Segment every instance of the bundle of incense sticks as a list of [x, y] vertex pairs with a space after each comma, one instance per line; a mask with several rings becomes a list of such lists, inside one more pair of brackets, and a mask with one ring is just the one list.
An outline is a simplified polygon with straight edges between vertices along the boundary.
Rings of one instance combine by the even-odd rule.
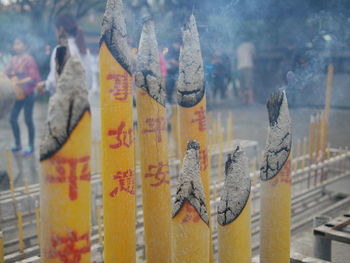
[[41, 179], [40, 192], [40, 226], [41, 262], [51, 262], [61, 260], [67, 257], [75, 257], [75, 250], [69, 250], [68, 247], [80, 243], [79, 258], [86, 262], [90, 261], [90, 226], [91, 186], [90, 181], [91, 121], [84, 70], [79, 58], [70, 56], [68, 46], [60, 46], [57, 50], [56, 61], [57, 65], [57, 87], [56, 92], [49, 102], [48, 120], [45, 128], [44, 137], [41, 143], [40, 150]]
[[218, 255], [220, 263], [228, 263], [232, 262], [251, 263], [251, 226], [250, 206], [251, 200], [250, 196], [251, 184], [250, 176], [246, 172], [246, 163], [247, 161], [242, 150], [238, 146], [232, 153], [228, 155], [225, 167], [225, 176], [224, 187], [218, 209], [217, 214], [217, 219], [219, 224], [218, 231]]
[[269, 119], [269, 129], [266, 147], [265, 148], [264, 159], [260, 171], [261, 186], [260, 229], [260, 262], [265, 263], [272, 263], [289, 262], [290, 258], [290, 231], [291, 209], [291, 162], [289, 158], [291, 149], [291, 122], [288, 109], [287, 99], [284, 91], [280, 91], [272, 94], [267, 103]]
[[175, 200], [174, 199], [173, 210], [172, 227], [173, 231], [172, 246], [172, 262], [175, 263], [189, 262], [194, 263], [198, 263], [209, 262], [209, 247], [210, 245], [209, 216], [204, 191], [200, 174], [200, 162], [199, 153], [200, 145], [195, 141], [189, 141], [183, 162], [183, 167], [178, 179], [178, 183]]
[[165, 104], [165, 92], [160, 71], [158, 52], [158, 48], [153, 21], [148, 16], [144, 21], [139, 47], [135, 80], [137, 90], [136, 94], [137, 104], [138, 130], [140, 145], [142, 192], [144, 223], [146, 255], [146, 261], [163, 263], [171, 261], [171, 233], [170, 216], [171, 211], [170, 190], [170, 183], [168, 153], [167, 118]]
[[100, 69], [100, 94], [101, 116], [101, 172], [103, 185], [104, 231], [104, 262], [135, 262], [136, 258], [135, 209], [135, 193], [134, 138], [132, 104], [132, 69], [133, 61], [127, 41], [127, 34], [122, 0], [108, 0], [102, 24], [99, 55]]
[[[183, 45], [180, 50], [179, 67], [179, 74], [177, 86], [178, 116], [180, 131], [187, 131], [180, 133], [180, 149], [181, 151], [180, 160], [182, 159], [189, 140], [197, 140], [201, 146], [200, 153], [200, 171], [206, 198], [208, 211], [210, 215], [210, 195], [209, 186], [210, 178], [208, 160], [207, 130], [206, 103], [203, 64], [198, 31], [194, 15], [192, 13], [182, 30]], [[214, 261], [212, 244], [210, 244], [210, 262]]]

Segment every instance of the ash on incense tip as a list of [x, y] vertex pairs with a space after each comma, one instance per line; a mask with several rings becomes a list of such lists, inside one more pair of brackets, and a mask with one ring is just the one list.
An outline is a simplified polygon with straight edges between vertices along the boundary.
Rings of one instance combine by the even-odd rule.
[[209, 225], [209, 218], [206, 206], [205, 197], [203, 186], [201, 180], [200, 174], [199, 153], [199, 143], [195, 141], [189, 141], [187, 145], [187, 151], [186, 151], [183, 163], [183, 168], [179, 176], [179, 181], [173, 208], [173, 216], [174, 218], [181, 209], [186, 201], [187, 201], [192, 205], [199, 215], [204, 222]]

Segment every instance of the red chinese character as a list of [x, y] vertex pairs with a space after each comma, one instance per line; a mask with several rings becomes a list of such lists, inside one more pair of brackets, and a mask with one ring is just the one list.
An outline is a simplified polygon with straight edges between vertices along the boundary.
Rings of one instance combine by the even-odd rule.
[[200, 168], [203, 172], [204, 171], [208, 168], [208, 152], [206, 148], [204, 149], [203, 149], [199, 151], [200, 164]]
[[135, 174], [133, 170], [132, 169], [128, 169], [125, 171], [118, 171], [113, 177], [113, 179], [118, 181], [118, 186], [111, 191], [110, 194], [111, 197], [115, 197], [118, 193], [118, 191], [120, 192], [124, 191], [132, 195], [135, 195]]
[[108, 136], [115, 136], [117, 143], [113, 144], [111, 144], [108, 146], [112, 149], [116, 149], [122, 146], [124, 146], [128, 148], [132, 145], [133, 141], [133, 132], [132, 128], [124, 128], [126, 127], [126, 123], [123, 121], [122, 121], [119, 126], [117, 130], [109, 130], [108, 132]]
[[185, 205], [186, 213], [186, 215], [181, 222], [181, 224], [187, 223], [190, 222], [196, 223], [199, 222], [200, 218], [199, 214], [198, 213], [194, 208], [194, 207], [187, 202], [183, 205]]
[[206, 129], [206, 118], [204, 108], [202, 105], [199, 110], [200, 111], [195, 111], [195, 115], [198, 117], [196, 119], [192, 119], [191, 122], [192, 123], [198, 122], [198, 127], [199, 131], [205, 131]]
[[82, 259], [82, 255], [90, 252], [90, 242], [89, 233], [86, 233], [80, 236], [75, 232], [77, 231], [73, 231], [64, 236], [54, 235], [51, 239], [51, 249], [48, 256], [50, 258], [59, 258], [60, 261], [64, 263], [79, 263]]
[[[69, 196], [70, 200], [76, 200], [78, 197], [78, 191], [77, 182], [78, 180], [83, 181], [90, 181], [91, 177], [89, 165], [90, 156], [84, 156], [79, 158], [60, 158], [62, 157], [51, 159], [50, 163], [54, 165], [57, 173], [57, 177], [51, 174], [45, 175], [46, 182], [51, 183], [64, 183], [68, 181], [69, 187]], [[77, 176], [77, 171], [80, 163], [81, 169], [80, 174], [79, 171]]]
[[280, 171], [278, 175], [273, 179], [272, 186], [275, 186], [279, 184], [280, 183], [285, 183], [291, 185], [292, 181], [291, 180], [291, 164], [289, 160], [287, 160], [283, 167]]
[[131, 89], [129, 89], [128, 82], [128, 74], [127, 73], [123, 74], [108, 74], [107, 76], [107, 80], [114, 80], [114, 87], [108, 91], [114, 96], [115, 100], [121, 101], [125, 101], [128, 97], [129, 94], [131, 94]]
[[160, 117], [158, 118], [147, 118], [146, 121], [147, 126], [148, 124], [149, 129], [144, 129], [142, 130], [142, 134], [147, 133], [154, 132], [156, 136], [158, 144], [159, 143], [163, 140], [162, 139], [161, 132], [166, 130], [166, 120], [164, 117]]
[[[154, 177], [157, 182], [155, 183], [150, 184], [151, 186], [156, 187], [164, 183], [169, 184], [169, 167], [168, 163], [164, 164], [162, 163], [164, 162], [159, 162], [158, 165], [149, 165], [148, 168], [149, 173], [147, 173], [145, 174], [145, 178], [149, 178]], [[156, 172], [152, 173], [152, 171], [153, 170]]]

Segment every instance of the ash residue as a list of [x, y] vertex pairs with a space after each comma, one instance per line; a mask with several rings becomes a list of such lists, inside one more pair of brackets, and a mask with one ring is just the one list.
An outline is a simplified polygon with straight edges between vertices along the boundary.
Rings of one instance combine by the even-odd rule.
[[205, 223], [209, 225], [209, 218], [206, 206], [205, 197], [203, 186], [201, 180], [200, 174], [199, 153], [199, 144], [194, 141], [189, 141], [187, 146], [187, 150], [184, 158], [182, 171], [180, 172], [179, 181], [178, 185], [175, 199], [173, 207], [173, 217], [175, 217], [182, 207], [186, 200], [195, 208], [201, 218]]
[[147, 19], [144, 23], [142, 30], [139, 47], [137, 61], [137, 68], [136, 72], [135, 81], [136, 87], [143, 89], [153, 98], [158, 102], [164, 106], [165, 104], [165, 91], [162, 85], [162, 80], [160, 70], [159, 58], [158, 51], [158, 46], [155, 33], [154, 24], [151, 19]]
[[49, 103], [48, 118], [45, 129], [44, 136], [40, 146], [40, 161], [48, 158], [57, 152], [64, 144], [69, 137], [71, 133], [79, 122], [84, 113], [89, 109], [88, 94], [84, 69], [79, 58], [77, 57], [69, 57], [64, 66], [62, 73], [57, 76], [57, 89], [55, 94], [51, 98]]
[[105, 11], [102, 23], [100, 43], [100, 46], [104, 40], [108, 48], [114, 57], [123, 67], [131, 75], [133, 65], [131, 53], [130, 48], [127, 41], [127, 34], [123, 8], [122, 0], [108, 0], [107, 2]]
[[232, 154], [228, 154], [228, 158], [225, 165], [225, 179], [223, 191], [220, 202], [218, 208], [218, 214], [217, 219], [219, 224], [223, 226], [228, 224], [232, 222], [240, 215], [244, 208], [249, 198], [251, 186], [251, 181], [249, 175], [247, 175], [245, 167], [246, 163], [246, 159], [242, 150], [238, 146]]
[[182, 30], [183, 40], [183, 45], [180, 50], [179, 67], [179, 76], [177, 86], [177, 100], [179, 105], [185, 107], [191, 107], [199, 103], [204, 95], [205, 91], [204, 82], [204, 78], [203, 63], [201, 53], [199, 38], [195, 18], [192, 14]]
[[281, 169], [284, 165], [288, 158], [290, 153], [292, 140], [291, 133], [291, 121], [289, 113], [287, 100], [284, 90], [272, 95], [267, 103], [267, 107], [269, 112], [270, 125], [267, 139], [267, 143], [265, 148], [264, 159], [263, 165], [260, 170], [260, 174], [261, 180], [268, 180], [274, 177]]

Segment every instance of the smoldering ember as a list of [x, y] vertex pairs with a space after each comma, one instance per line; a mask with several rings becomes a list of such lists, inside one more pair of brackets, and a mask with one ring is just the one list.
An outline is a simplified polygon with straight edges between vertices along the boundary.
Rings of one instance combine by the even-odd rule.
[[306, 0], [302, 1], [254, 0], [131, 0], [0, 0], [0, 262], [76, 263], [81, 262], [110, 263], [256, 263], [349, 262], [350, 253], [350, 0]]

